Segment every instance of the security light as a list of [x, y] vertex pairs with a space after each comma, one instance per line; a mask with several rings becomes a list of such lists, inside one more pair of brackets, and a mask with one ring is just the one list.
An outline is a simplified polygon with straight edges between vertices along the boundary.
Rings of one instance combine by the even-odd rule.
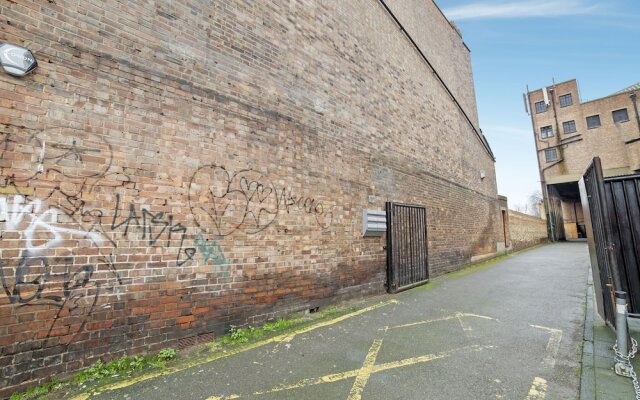
[[33, 71], [38, 65], [36, 60], [31, 51], [25, 48], [11, 44], [6, 43], [0, 45], [0, 63], [5, 71], [9, 74], [14, 76], [21, 77], [26, 75]]

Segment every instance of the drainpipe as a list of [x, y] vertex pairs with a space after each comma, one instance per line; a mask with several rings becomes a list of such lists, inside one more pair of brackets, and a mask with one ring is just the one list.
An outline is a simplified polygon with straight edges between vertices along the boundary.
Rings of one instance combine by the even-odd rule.
[[559, 123], [558, 119], [556, 106], [555, 101], [556, 88], [554, 82], [553, 87], [550, 91], [551, 91], [550, 101], [551, 101], [553, 111], [556, 130], [556, 142], [559, 143], [560, 141], [560, 132]]
[[631, 100], [632, 100], [637, 122], [638, 127], [638, 131], [640, 134], [640, 115], [638, 111], [637, 98], [636, 92], [633, 92], [630, 96]]

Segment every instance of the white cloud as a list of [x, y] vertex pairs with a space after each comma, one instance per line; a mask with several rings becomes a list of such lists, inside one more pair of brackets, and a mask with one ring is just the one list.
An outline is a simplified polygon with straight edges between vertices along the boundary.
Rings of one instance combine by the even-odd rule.
[[501, 126], [496, 125], [492, 126], [483, 126], [483, 132], [490, 135], [493, 134], [501, 134], [511, 136], [531, 136], [533, 135], [531, 130], [508, 126]]
[[509, 2], [478, 2], [452, 8], [444, 9], [443, 12], [449, 19], [454, 21], [473, 19], [517, 18], [540, 17], [552, 17], [572, 15], [589, 14], [595, 13], [601, 8], [597, 5], [593, 4], [591, 0], [525, 0], [527, 1]]

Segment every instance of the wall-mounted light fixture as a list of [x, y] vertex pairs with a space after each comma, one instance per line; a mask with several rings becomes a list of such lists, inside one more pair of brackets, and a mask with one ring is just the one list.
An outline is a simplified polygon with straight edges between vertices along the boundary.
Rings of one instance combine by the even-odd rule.
[[38, 65], [34, 56], [30, 50], [13, 44], [4, 43], [0, 45], [0, 63], [5, 71], [9, 74], [14, 76], [21, 77], [26, 75], [33, 71]]
[[481, 180], [485, 179], [486, 175], [485, 171], [483, 170], [481, 170], [480, 173], [480, 178]]

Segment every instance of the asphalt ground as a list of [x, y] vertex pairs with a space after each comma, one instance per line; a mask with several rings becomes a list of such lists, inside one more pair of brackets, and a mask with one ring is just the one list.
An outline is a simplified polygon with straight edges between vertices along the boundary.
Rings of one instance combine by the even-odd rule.
[[278, 337], [255, 344], [249, 349], [153, 378], [124, 381], [99, 394], [79, 398], [110, 399], [321, 399], [578, 399], [579, 395], [588, 264], [587, 243], [559, 243], [541, 247], [511, 256], [490, 266], [434, 279], [429, 285], [389, 296], [359, 311], [296, 333]]

